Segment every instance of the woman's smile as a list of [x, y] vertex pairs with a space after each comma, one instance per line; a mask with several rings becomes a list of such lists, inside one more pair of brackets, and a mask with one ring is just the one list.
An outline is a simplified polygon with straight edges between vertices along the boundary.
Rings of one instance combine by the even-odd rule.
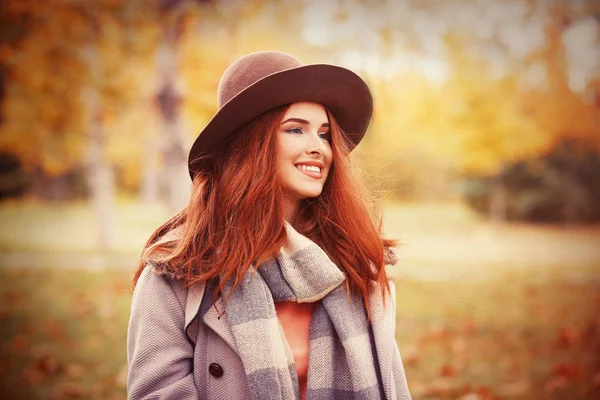
[[323, 163], [313, 162], [308, 162], [304, 163], [299, 163], [295, 165], [297, 169], [306, 175], [312, 178], [317, 179], [322, 179], [323, 177], [322, 171]]

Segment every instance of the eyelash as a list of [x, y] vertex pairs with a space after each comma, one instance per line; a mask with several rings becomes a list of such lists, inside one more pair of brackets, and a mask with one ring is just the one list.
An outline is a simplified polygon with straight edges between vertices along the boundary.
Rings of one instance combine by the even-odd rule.
[[[285, 131], [285, 132], [292, 133], [303, 133], [303, 132], [301, 128], [291, 128], [286, 130]], [[327, 141], [331, 141], [330, 136], [328, 133], [323, 133], [318, 135], [323, 139]]]

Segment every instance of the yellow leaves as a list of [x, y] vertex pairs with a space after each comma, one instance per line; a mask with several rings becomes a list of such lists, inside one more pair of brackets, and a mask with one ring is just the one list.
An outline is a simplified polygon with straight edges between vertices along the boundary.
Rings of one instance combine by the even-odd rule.
[[160, 134], [161, 122], [153, 112], [148, 101], [141, 101], [123, 113], [111, 123], [105, 126], [105, 132], [108, 138], [106, 149], [106, 155], [113, 165], [117, 167], [120, 172], [120, 181], [127, 187], [136, 187], [140, 179], [141, 167], [144, 163], [146, 143], [149, 141], [156, 141], [160, 139]]
[[[545, 153], [558, 139], [526, 110], [532, 107], [527, 103], [531, 101], [517, 84], [518, 76], [512, 74], [500, 80], [487, 77], [483, 64], [471, 70], [478, 62], [469, 62], [466, 58], [455, 66], [453, 77], [440, 86], [434, 85], [419, 73], [406, 74], [387, 81], [373, 83], [377, 109], [371, 138], [367, 138], [368, 147], [382, 160], [392, 159], [394, 155], [401, 157], [407, 152], [422, 152], [436, 160], [445, 162], [448, 167], [453, 167], [464, 173], [495, 174], [506, 164]], [[571, 126], [588, 124], [585, 132], [593, 132], [581, 106], [575, 101], [570, 104], [572, 115], [577, 115], [578, 122], [573, 122]], [[544, 102], [550, 105], [555, 100], [551, 95], [536, 97], [533, 105], [538, 108], [537, 102]], [[557, 109], [546, 118], [557, 118], [564, 120], [566, 111]], [[468, 64], [466, 71], [461, 68], [462, 62]]]
[[[20, 41], [2, 49], [2, 57], [9, 67], [10, 79], [7, 85], [7, 95], [2, 104], [5, 120], [0, 128], [2, 132], [0, 147], [19, 156], [26, 167], [39, 166], [50, 175], [59, 175], [80, 162], [84, 154], [87, 130], [89, 126], [90, 105], [83, 101], [83, 93], [91, 90], [99, 94], [99, 102], [93, 107], [100, 107], [105, 117], [104, 123], [116, 123], [124, 112], [124, 104], [137, 100], [140, 90], [153, 74], [152, 50], [147, 47], [138, 53], [133, 43], [154, 42], [157, 22], [145, 19], [146, 14], [126, 10], [124, 1], [77, 2], [56, 0], [34, 5], [30, 2], [9, 3], [8, 7], [11, 12], [24, 14], [29, 22], [27, 33]], [[131, 25], [135, 19], [135, 41], [130, 40]], [[146, 29], [152, 34], [146, 39]]]
[[42, 165], [45, 173], [50, 177], [58, 177], [69, 169], [70, 165], [66, 165], [64, 160], [59, 154], [51, 153], [46, 153], [42, 156], [44, 157], [44, 161]]
[[[164, 41], [165, 26], [180, 21], [182, 32], [172, 57], [177, 69], [175, 84], [183, 99], [180, 110], [188, 140], [195, 136], [217, 110], [216, 91], [222, 72], [236, 57], [255, 50], [272, 49], [291, 52], [306, 62], [336, 62], [336, 55], [361, 47], [345, 36], [329, 47], [312, 48], [305, 44], [300, 34], [306, 5], [299, 2], [283, 4], [268, 1], [246, 2], [218, 2], [208, 5], [184, 2], [166, 15], [160, 15], [155, 3], [119, 0], [34, 2], [8, 1], [9, 12], [28, 16], [32, 22], [26, 36], [15, 46], [0, 48], [0, 59], [10, 67], [10, 77], [3, 106], [5, 121], [0, 146], [11, 148], [30, 162], [47, 163], [50, 170], [58, 171], [62, 168], [57, 160], [72, 162], [83, 153], [90, 111], [81, 94], [90, 90], [98, 94], [98, 102], [109, 141], [108, 156], [127, 177], [127, 182], [134, 182], [143, 150], [135, 140], [148, 134], [158, 135], [160, 124], [154, 120], [156, 105], [150, 103], [161, 81], [157, 75], [156, 54], [158, 46]], [[496, 173], [503, 164], [544, 152], [561, 137], [583, 138], [600, 150], [600, 118], [594, 105], [583, 106], [580, 98], [569, 92], [558, 60], [559, 48], [535, 58], [548, 69], [547, 92], [518, 86], [523, 74], [517, 67], [501, 80], [491, 75], [486, 61], [469, 52], [469, 37], [450, 32], [443, 38], [447, 52], [445, 60], [439, 60], [449, 71], [449, 80], [432, 83], [427, 74], [416, 67], [392, 77], [375, 76], [367, 77], [375, 93], [376, 113], [370, 132], [362, 146], [371, 159], [384, 162], [385, 169], [404, 156], [403, 165], [437, 164], [435, 168], [452, 167], [468, 173]], [[379, 29], [383, 45], [379, 55], [383, 59], [398, 51], [398, 33], [392, 25]], [[48, 149], [45, 137], [60, 144]], [[92, 54], [92, 58], [84, 58], [84, 49]], [[27, 144], [40, 143], [34, 150]], [[44, 152], [57, 155], [45, 158]], [[340, 22], [349, 16], [340, 14]]]

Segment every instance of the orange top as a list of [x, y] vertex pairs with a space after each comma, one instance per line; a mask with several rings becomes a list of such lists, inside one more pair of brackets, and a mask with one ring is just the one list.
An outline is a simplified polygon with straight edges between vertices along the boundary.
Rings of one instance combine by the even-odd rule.
[[311, 318], [315, 303], [277, 302], [275, 306], [279, 319], [284, 331], [287, 340], [291, 348], [293, 354], [298, 376], [301, 398], [306, 399], [308, 367], [309, 359], [309, 330]]

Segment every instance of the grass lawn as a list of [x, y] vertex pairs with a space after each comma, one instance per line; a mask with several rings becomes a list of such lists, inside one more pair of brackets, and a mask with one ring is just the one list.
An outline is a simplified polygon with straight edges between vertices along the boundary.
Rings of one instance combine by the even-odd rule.
[[[600, 399], [600, 227], [546, 227], [512, 224], [493, 226], [458, 204], [391, 204], [385, 209], [384, 228], [387, 235], [400, 239], [401, 263], [391, 271], [397, 282], [397, 337], [414, 399], [460, 398], [465, 399]], [[83, 203], [60, 205], [32, 203], [0, 204], [0, 300], [0, 398], [21, 399], [126, 399], [126, 332], [131, 296], [129, 281], [142, 246], [149, 234], [169, 215], [163, 208], [119, 203], [116, 208], [112, 251], [101, 253], [94, 246], [94, 220], [89, 206]]]
[[567, 399], [600, 399], [600, 286], [597, 280], [573, 280], [557, 271], [543, 276], [521, 271], [509, 273], [499, 278], [481, 281], [429, 282], [402, 280], [397, 281], [397, 337], [414, 398], [459, 398], [473, 392], [480, 396], [464, 398]]
[[[595, 399], [600, 397], [600, 318], [597, 311], [600, 306], [600, 288], [597, 281], [569, 281], [554, 275], [542, 278], [521, 273], [511, 273], [497, 280], [454, 282], [432, 282], [398, 278], [397, 337], [414, 399], [425, 398], [463, 398], [572, 399]], [[131, 272], [120, 270], [98, 272], [86, 270], [46, 269], [11, 269], [0, 270], [0, 338], [1, 397], [15, 399], [61, 399], [65, 398], [104, 399], [124, 399], [126, 370], [126, 330], [131, 292], [128, 286]]]
[[0, 398], [15, 399], [56, 399], [71, 398], [94, 399], [125, 399], [126, 363], [126, 333], [131, 293], [129, 286], [130, 274], [123, 271], [94, 272], [63, 269], [6, 269], [0, 270], [0, 343], [0, 366], [2, 379], [0, 383]]

